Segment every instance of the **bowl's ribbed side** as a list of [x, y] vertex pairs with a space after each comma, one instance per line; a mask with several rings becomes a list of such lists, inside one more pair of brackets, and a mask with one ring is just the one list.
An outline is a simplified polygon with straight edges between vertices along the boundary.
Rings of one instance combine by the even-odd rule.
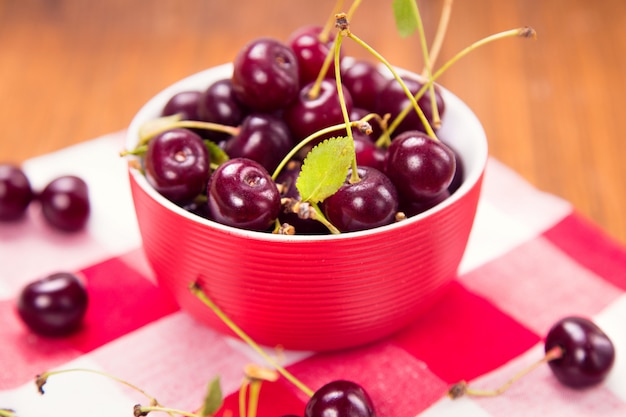
[[216, 316], [189, 292], [188, 285], [197, 280], [221, 309], [257, 342], [269, 345], [281, 345], [291, 349], [324, 350], [355, 346], [381, 338], [402, 328], [436, 300], [437, 296], [455, 276], [471, 230], [480, 191], [481, 181], [454, 203], [416, 222], [407, 221], [405, 226], [375, 233], [333, 240], [307, 240], [284, 242], [275, 239], [261, 240], [213, 227], [183, 216], [155, 202], [136, 182], [131, 173], [131, 185], [145, 251], [161, 285], [173, 294], [182, 308], [203, 322], [223, 331], [227, 330]]

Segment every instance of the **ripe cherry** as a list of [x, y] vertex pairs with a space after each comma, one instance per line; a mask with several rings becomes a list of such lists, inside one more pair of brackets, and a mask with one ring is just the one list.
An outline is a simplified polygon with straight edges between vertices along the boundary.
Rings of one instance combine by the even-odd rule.
[[[320, 84], [319, 93], [314, 97], [310, 97], [309, 93], [313, 87], [315, 83], [310, 83], [304, 86], [300, 91], [296, 99], [289, 107], [285, 109], [284, 117], [292, 132], [296, 141], [299, 141], [320, 130], [335, 125], [340, 124], [344, 122], [341, 106], [337, 92], [337, 87], [335, 81], [328, 79], [324, 79]], [[353, 106], [350, 94], [344, 86], [343, 90], [346, 107], [349, 114]], [[325, 138], [342, 134], [337, 132], [321, 136], [317, 142], [319, 142]]]
[[183, 204], [188, 202], [204, 191], [209, 175], [210, 158], [206, 147], [202, 139], [195, 133], [187, 129], [175, 128], [162, 133], [151, 139], [148, 145], [148, 149], [144, 158], [144, 165], [147, 180], [157, 191], [170, 200], [178, 204]]
[[47, 223], [59, 230], [70, 232], [78, 231], [84, 227], [89, 217], [91, 209], [88, 187], [86, 183], [82, 178], [72, 175], [57, 177], [47, 185], [45, 187], [39, 195], [39, 199], [41, 206], [43, 216]]
[[15, 165], [5, 163], [0, 165], [0, 221], [13, 221], [22, 217], [33, 198], [34, 197], [30, 181], [21, 168]]
[[564, 318], [555, 323], [548, 333], [545, 342], [546, 353], [557, 346], [563, 350], [561, 357], [548, 362], [550, 368], [558, 380], [565, 385], [572, 387], [585, 387], [597, 384], [606, 378], [613, 365], [615, 358], [615, 347], [609, 338], [596, 324], [585, 318], [572, 316]]
[[[234, 127], [239, 126], [249, 111], [235, 96], [231, 79], [222, 79], [213, 83], [201, 93], [198, 104], [198, 120]], [[217, 142], [221, 141], [229, 137], [226, 133], [206, 130], [202, 132], [202, 136]]]
[[388, 82], [387, 78], [384, 77], [373, 62], [366, 60], [358, 60], [343, 70], [342, 76], [342, 80], [352, 97], [354, 106], [369, 110], [374, 112], [379, 95]]
[[607, 376], [613, 366], [615, 358], [615, 348], [608, 336], [594, 323], [588, 319], [571, 315], [560, 320], [553, 325], [547, 334], [544, 348], [546, 353], [540, 360], [519, 372], [498, 388], [490, 390], [476, 390], [469, 387], [465, 381], [454, 384], [448, 391], [448, 395], [454, 399], [464, 395], [479, 396], [494, 396], [502, 394], [516, 381], [540, 365], [547, 363], [553, 373], [561, 384], [574, 388], [583, 388], [595, 385], [603, 381]]
[[297, 59], [292, 49], [280, 41], [270, 38], [259, 38], [245, 45], [236, 56], [233, 64], [232, 85], [236, 98], [251, 109], [263, 112], [270, 112], [284, 107], [297, 96], [299, 88], [299, 71]]
[[184, 91], [174, 94], [167, 102], [162, 110], [162, 116], [168, 116], [177, 114], [181, 116], [181, 120], [199, 120], [198, 109], [199, 101], [202, 95], [201, 91], [191, 90]]
[[74, 274], [66, 272], [58, 272], [31, 283], [24, 287], [18, 297], [17, 304], [17, 310], [20, 317], [31, 330], [39, 334], [47, 336], [60, 336], [67, 335], [75, 331], [80, 327], [88, 305], [88, 294], [82, 281]]
[[372, 417], [376, 416], [375, 410], [371, 399], [365, 390], [358, 384], [354, 382], [345, 380], [335, 380], [319, 388], [307, 402], [304, 415], [306, 417], [327, 417], [331, 416], [360, 417]]
[[324, 201], [324, 212], [328, 220], [337, 228], [343, 232], [355, 231], [369, 229], [389, 224], [394, 221], [398, 208], [398, 196], [395, 186], [382, 172], [370, 167], [358, 167], [358, 174], [361, 179], [353, 184], [350, 180], [352, 175], [350, 170], [344, 183], [339, 190]]
[[354, 143], [357, 162], [359, 166], [367, 166], [375, 168], [380, 171], [384, 171], [385, 167], [386, 151], [384, 148], [376, 146], [376, 144], [368, 138], [363, 135], [354, 135]]
[[267, 171], [258, 162], [245, 158], [234, 158], [220, 165], [212, 174], [209, 181], [207, 194], [209, 211], [212, 219], [223, 224], [244, 229], [261, 231], [266, 230], [270, 227], [278, 216], [281, 207], [280, 194], [276, 185]]
[[[382, 89], [378, 97], [376, 105], [376, 113], [383, 115], [389, 113], [392, 121], [407, 107], [412, 106], [410, 101], [400, 83], [394, 79], [390, 79]], [[392, 134], [396, 135], [409, 130], [415, 130], [426, 131], [423, 123], [415, 110], [411, 110]], [[433, 109], [431, 101], [430, 90], [428, 90], [417, 102], [429, 123], [433, 124]], [[423, 84], [419, 81], [412, 77], [404, 76], [402, 79], [408, 89], [412, 94], [416, 94], [421, 88]], [[438, 113], [441, 117], [445, 111], [445, 103], [437, 86], [435, 92]]]
[[[327, 41], [322, 41], [320, 38], [323, 28], [318, 26], [305, 26], [292, 33], [288, 39], [287, 43], [293, 50], [297, 58], [299, 67], [300, 83], [303, 85], [316, 80], [321, 70], [327, 55], [330, 53], [333, 43], [331, 38]], [[325, 76], [328, 78], [334, 78], [334, 65], [331, 63]]]
[[408, 201], [421, 201], [430, 200], [441, 194], [450, 184], [454, 176], [456, 167], [455, 154], [451, 149], [440, 141], [435, 140], [420, 131], [407, 131], [393, 139], [387, 151], [387, 157], [385, 167], [385, 172], [397, 188], [401, 199]]
[[272, 172], [294, 145], [289, 128], [282, 118], [271, 114], [254, 113], [247, 116], [243, 121], [240, 127], [239, 133], [226, 141], [223, 148], [226, 153], [232, 158], [242, 157], [251, 159], [260, 163], [268, 172]]

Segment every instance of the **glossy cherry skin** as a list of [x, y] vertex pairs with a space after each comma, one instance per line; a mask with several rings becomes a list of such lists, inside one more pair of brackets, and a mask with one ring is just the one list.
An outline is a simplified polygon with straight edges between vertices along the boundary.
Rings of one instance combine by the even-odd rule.
[[[300, 91], [296, 100], [289, 106], [285, 109], [284, 118], [291, 130], [296, 141], [300, 141], [324, 128], [339, 124], [344, 123], [343, 115], [337, 91], [336, 83], [328, 78], [321, 81], [319, 93], [316, 97], [310, 97], [309, 94], [314, 83], [310, 83], [304, 86]], [[346, 107], [349, 115], [353, 106], [350, 94], [344, 86], [343, 90]], [[314, 142], [317, 143], [326, 138], [345, 134], [345, 132], [337, 131], [322, 136]]]
[[210, 158], [206, 147], [201, 137], [188, 129], [176, 128], [162, 133], [152, 138], [148, 144], [148, 148], [144, 158], [144, 166], [147, 180], [156, 190], [168, 199], [178, 204], [184, 204], [192, 200], [198, 195], [204, 191], [209, 176]]
[[401, 199], [408, 201], [423, 201], [430, 200], [444, 191], [451, 183], [454, 176], [456, 167], [455, 154], [451, 149], [440, 141], [434, 140], [422, 132], [416, 131], [407, 131], [393, 139], [387, 151], [387, 156], [385, 166], [385, 172], [396, 186]]
[[[412, 107], [411, 101], [407, 96], [400, 83], [394, 79], [390, 79], [379, 94], [376, 105], [376, 112], [381, 115], [389, 113], [391, 115], [390, 124], [407, 106], [411, 106], [411, 110], [391, 135], [394, 136], [409, 130], [415, 130], [426, 131], [425, 126], [415, 110]], [[430, 90], [428, 90], [417, 102], [432, 127], [433, 117], [433, 109], [430, 96]], [[414, 96], [421, 88], [423, 84], [419, 81], [413, 78], [404, 76], [402, 79], [409, 90]], [[445, 103], [437, 86], [435, 89], [437, 108], [440, 116], [443, 116], [445, 112]]]
[[272, 172], [278, 165], [286, 154], [290, 151], [294, 144], [292, 138], [290, 129], [283, 119], [271, 114], [257, 113], [253, 113], [246, 117], [242, 123], [238, 134], [232, 137], [225, 142], [223, 148], [226, 153], [232, 158], [242, 157], [251, 159], [260, 163], [268, 172]]
[[359, 166], [367, 166], [375, 168], [380, 171], [384, 171], [385, 167], [386, 151], [385, 149], [377, 146], [368, 138], [363, 135], [354, 135], [354, 143], [357, 162]]
[[374, 112], [378, 98], [381, 92], [388, 82], [387, 78], [383, 76], [374, 63], [368, 60], [358, 60], [342, 71], [342, 81], [352, 96], [354, 106]]
[[263, 112], [270, 112], [283, 108], [297, 96], [300, 85], [298, 62], [293, 50], [281, 42], [271, 38], [259, 38], [249, 43], [242, 48], [235, 58], [233, 65], [232, 85], [234, 94], [238, 100], [251, 109]]
[[605, 379], [614, 364], [615, 356], [615, 347], [609, 338], [596, 324], [585, 318], [579, 317], [567, 317], [554, 324], [547, 334], [545, 345], [546, 352], [557, 346], [564, 350], [561, 358], [552, 360], [548, 362], [550, 368], [558, 380], [564, 385], [576, 388], [588, 387], [599, 383]]
[[75, 274], [64, 272], [59, 272], [28, 284], [23, 289], [17, 298], [17, 310], [20, 317], [31, 330], [39, 334], [47, 336], [63, 336], [74, 332], [80, 327], [88, 305], [88, 295], [84, 284]]
[[398, 208], [398, 196], [395, 186], [382, 172], [370, 167], [358, 167], [359, 181], [355, 183], [350, 183], [351, 173], [350, 169], [345, 182], [339, 190], [325, 200], [323, 205], [325, 214], [328, 220], [342, 232], [346, 232], [370, 229], [392, 223], [395, 219]]
[[28, 178], [20, 167], [6, 163], [0, 165], [0, 221], [13, 221], [22, 217], [34, 196], [30, 182]]
[[[201, 93], [198, 105], [198, 120], [234, 127], [239, 126], [250, 111], [237, 99], [234, 93], [231, 79], [222, 79], [213, 83]], [[219, 142], [230, 137], [225, 133], [216, 131], [206, 130], [202, 132], [202, 137], [208, 138], [216, 142]]]
[[91, 210], [91, 206], [88, 187], [86, 183], [82, 178], [72, 175], [68, 175], [59, 177], [53, 180], [43, 189], [39, 195], [39, 199], [41, 206], [43, 216], [47, 223], [59, 230], [70, 232], [78, 231], [84, 227], [88, 220]]
[[[294, 52], [297, 58], [299, 67], [300, 83], [303, 85], [316, 80], [321, 70], [327, 55], [332, 51], [333, 39], [329, 37], [328, 42], [322, 42], [319, 37], [324, 28], [317, 26], [305, 26], [292, 33], [289, 37], [287, 43]], [[334, 78], [334, 65], [332, 61], [325, 76], [328, 78]]]
[[212, 219], [223, 224], [244, 229], [262, 231], [267, 230], [273, 223], [278, 216], [281, 207], [280, 194], [276, 185], [269, 174], [258, 162], [245, 158], [234, 158], [220, 165], [212, 174], [209, 181], [207, 194], [208, 200], [208, 206]]
[[450, 191], [446, 189], [439, 194], [430, 199], [426, 200], [418, 201], [400, 201], [400, 206], [399, 210], [403, 212], [407, 217], [411, 217], [421, 213], [431, 208], [432, 208], [446, 200], [451, 195]]
[[304, 416], [307, 417], [375, 417], [376, 413], [371, 399], [367, 393], [360, 385], [350, 381], [344, 380], [337, 380], [329, 383], [318, 389], [306, 404]]
[[202, 95], [201, 91], [189, 90], [188, 91], [184, 91], [174, 94], [166, 103], [162, 111], [162, 116], [168, 116], [177, 114], [181, 116], [181, 120], [199, 120], [198, 109], [198, 105]]

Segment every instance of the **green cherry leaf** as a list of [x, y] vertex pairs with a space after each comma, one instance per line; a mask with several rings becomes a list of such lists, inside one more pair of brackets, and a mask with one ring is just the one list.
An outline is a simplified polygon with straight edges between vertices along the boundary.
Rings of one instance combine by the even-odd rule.
[[322, 201], [336, 192], [342, 185], [346, 179], [350, 167], [354, 158], [355, 149], [353, 140], [348, 137], [335, 137], [325, 140], [314, 147], [307, 155], [302, 165], [301, 171], [296, 182], [296, 187], [300, 194], [302, 201], [317, 203]]
[[393, 10], [397, 29], [401, 37], [408, 37], [416, 31], [418, 27], [417, 23], [418, 21], [418, 17], [414, 0], [393, 0]]
[[203, 417], [207, 417], [212, 416], [220, 409], [223, 403], [223, 397], [219, 377], [215, 377], [214, 379], [209, 382], [204, 400], [199, 416]]

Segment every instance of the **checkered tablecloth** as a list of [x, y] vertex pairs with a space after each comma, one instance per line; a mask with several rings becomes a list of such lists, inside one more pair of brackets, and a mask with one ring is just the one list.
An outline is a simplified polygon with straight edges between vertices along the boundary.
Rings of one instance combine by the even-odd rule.
[[[626, 416], [626, 251], [579, 214], [568, 202], [537, 190], [497, 160], [489, 160], [483, 192], [469, 246], [457, 279], [440, 303], [405, 330], [385, 340], [360, 348], [336, 353], [284, 352], [282, 359], [291, 372], [313, 389], [333, 379], [352, 379], [365, 387], [375, 402], [379, 417], [446, 416]], [[0, 408], [13, 408], [20, 417], [132, 416], [134, 403], [145, 403], [145, 397], [111, 380], [92, 374], [70, 373], [51, 378], [42, 397], [33, 383], [35, 375], [45, 370], [77, 367], [105, 371], [139, 386], [167, 406], [191, 411], [200, 406], [208, 381], [219, 375], [226, 399], [224, 408], [237, 416], [237, 393], [246, 363], [266, 363], [245, 344], [196, 323], [157, 287], [142, 252], [124, 162], [117, 154], [123, 148], [124, 132], [119, 132], [25, 162], [24, 167], [34, 186], [39, 188], [57, 175], [72, 173], [87, 179], [94, 209], [86, 232], [68, 235], [49, 230], [33, 207], [24, 220], [16, 224], [0, 224]], [[543, 336], [555, 320], [570, 314], [592, 317], [614, 341], [617, 351], [615, 367], [606, 382], [596, 387], [580, 391], [560, 386], [545, 365], [532, 372], [499, 397], [449, 399], [445, 394], [450, 385], [464, 378], [478, 388], [493, 388], [543, 355]], [[91, 299], [83, 330], [69, 338], [45, 339], [29, 332], [15, 314], [15, 297], [25, 283], [60, 270], [80, 272], [86, 279]], [[277, 416], [289, 413], [302, 414], [306, 396], [284, 379], [262, 386], [258, 416]]]

